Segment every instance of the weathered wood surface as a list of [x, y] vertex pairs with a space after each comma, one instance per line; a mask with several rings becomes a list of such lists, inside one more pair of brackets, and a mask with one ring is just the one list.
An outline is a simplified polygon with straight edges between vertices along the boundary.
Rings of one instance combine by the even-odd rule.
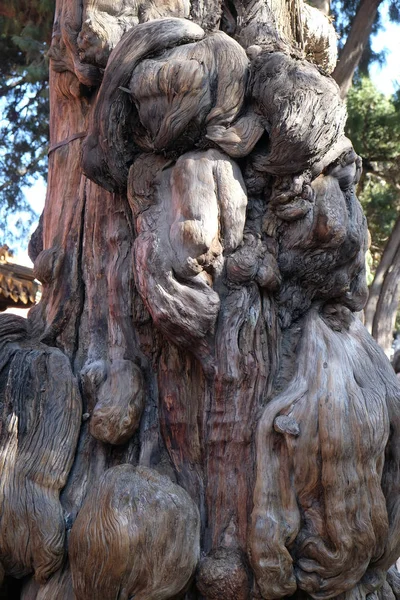
[[101, 600], [139, 598], [143, 600], [266, 600], [284, 597], [351, 600], [392, 600], [400, 597], [397, 572], [390, 568], [400, 554], [400, 388], [388, 362], [355, 315], [366, 301], [365, 267], [366, 223], [354, 192], [362, 164], [343, 134], [346, 112], [330, 74], [336, 63], [336, 33], [323, 13], [299, 0], [118, 1], [57, 1], [51, 57], [51, 142], [48, 192], [42, 224], [30, 245], [37, 275], [43, 283], [43, 301], [31, 311], [27, 324], [15, 318], [0, 318], [1, 368], [0, 459], [4, 469], [0, 487], [0, 565], [5, 574], [22, 578], [22, 600]]
[[[129, 465], [120, 465], [106, 471], [95, 490], [89, 494], [71, 531], [69, 550], [73, 587], [77, 600], [85, 600], [89, 598], [136, 598], [140, 600], [161, 600], [173, 597], [187, 586], [199, 560], [200, 550], [199, 529], [200, 521], [198, 509], [187, 493], [168, 478], [151, 469]], [[82, 561], [82, 554], [86, 556], [88, 560]]]
[[0, 460], [1, 477], [0, 488], [0, 552], [2, 566], [6, 573], [18, 578], [33, 572], [37, 581], [43, 583], [61, 566], [64, 555], [65, 529], [63, 509], [59, 498], [60, 492], [65, 485], [74, 458], [81, 421], [81, 403], [76, 379], [73, 375], [67, 357], [59, 350], [31, 340], [25, 319], [11, 315], [4, 315], [0, 323], [1, 365], [1, 419], [0, 442], [2, 450]]

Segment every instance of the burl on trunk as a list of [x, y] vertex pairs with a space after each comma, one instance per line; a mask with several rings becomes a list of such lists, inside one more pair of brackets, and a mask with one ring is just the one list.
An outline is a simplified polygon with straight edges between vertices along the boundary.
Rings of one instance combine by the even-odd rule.
[[30, 245], [38, 279], [43, 282], [43, 299], [26, 321], [6, 315], [0, 318], [0, 465], [0, 562], [3, 575], [21, 580], [20, 598], [24, 600], [271, 600], [290, 596], [298, 599], [387, 600], [399, 597], [400, 583], [393, 565], [400, 553], [400, 388], [388, 361], [364, 328], [359, 316], [367, 297], [364, 262], [367, 240], [366, 222], [354, 192], [362, 164], [343, 134], [346, 112], [330, 73], [336, 64], [336, 35], [326, 15], [300, 0], [118, 0], [58, 0], [51, 51], [51, 137], [47, 199], [43, 217]]

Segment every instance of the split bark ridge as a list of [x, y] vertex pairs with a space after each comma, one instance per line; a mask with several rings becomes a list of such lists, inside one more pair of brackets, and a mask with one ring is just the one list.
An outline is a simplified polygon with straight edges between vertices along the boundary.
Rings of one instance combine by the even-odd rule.
[[397, 572], [390, 568], [400, 554], [400, 388], [384, 355], [354, 314], [364, 307], [367, 291], [365, 279], [366, 223], [354, 191], [362, 165], [343, 132], [346, 116], [337, 85], [329, 75], [336, 63], [336, 33], [323, 13], [299, 0], [207, 0], [121, 1], [57, 1], [51, 57], [51, 140], [47, 201], [41, 225], [30, 246], [37, 276], [43, 283], [43, 299], [25, 321], [5, 315], [0, 318], [0, 383], [1, 409], [0, 561], [2, 573], [22, 580], [21, 599], [254, 600], [286, 597], [384, 600], [399, 597]]

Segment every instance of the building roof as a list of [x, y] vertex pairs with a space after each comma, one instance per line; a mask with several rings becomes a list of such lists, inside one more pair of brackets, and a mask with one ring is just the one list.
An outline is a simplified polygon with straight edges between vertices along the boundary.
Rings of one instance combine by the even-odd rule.
[[40, 283], [34, 278], [33, 269], [17, 264], [13, 262], [13, 253], [6, 244], [0, 247], [0, 311], [3, 311], [10, 307], [19, 308], [28, 308], [36, 303], [40, 292]]

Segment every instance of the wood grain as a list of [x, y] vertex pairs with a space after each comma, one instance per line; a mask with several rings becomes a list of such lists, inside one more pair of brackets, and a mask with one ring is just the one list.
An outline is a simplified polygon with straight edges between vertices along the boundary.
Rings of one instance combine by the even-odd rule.
[[[121, 465], [107, 471], [101, 479], [97, 488], [87, 499], [72, 529], [69, 551], [74, 592], [77, 600], [118, 597], [127, 599], [133, 597], [139, 600], [161, 600], [174, 597], [185, 588], [194, 572], [199, 556], [199, 516], [197, 508], [185, 491], [154, 470], [143, 467], [134, 468], [130, 465]], [[82, 562], [82, 551], [86, 558]]]
[[[63, 510], [59, 500], [60, 491], [65, 485], [73, 461], [81, 420], [81, 402], [76, 380], [71, 371], [68, 360], [61, 351], [30, 341], [24, 318], [3, 314], [0, 341], [2, 351], [0, 392], [2, 409], [1, 418], [0, 443], [2, 449], [0, 463], [2, 475], [0, 487], [0, 560], [6, 572], [18, 578], [33, 572], [37, 581], [43, 582], [60, 567], [64, 556], [65, 526]], [[6, 329], [13, 327], [14, 340], [6, 335]]]

